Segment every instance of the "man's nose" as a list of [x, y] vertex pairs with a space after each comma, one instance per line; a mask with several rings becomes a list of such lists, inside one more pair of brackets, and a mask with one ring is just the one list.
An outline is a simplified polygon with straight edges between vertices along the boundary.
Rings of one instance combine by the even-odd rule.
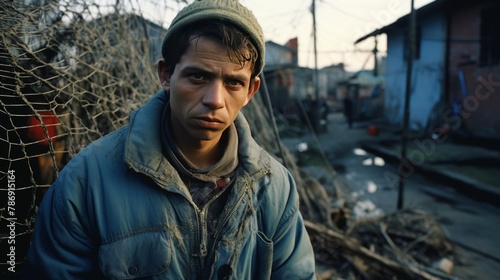
[[213, 81], [207, 86], [206, 91], [204, 95], [202, 100], [203, 104], [211, 108], [215, 109], [222, 108], [224, 105], [224, 94], [225, 88], [223, 83], [218, 81]]

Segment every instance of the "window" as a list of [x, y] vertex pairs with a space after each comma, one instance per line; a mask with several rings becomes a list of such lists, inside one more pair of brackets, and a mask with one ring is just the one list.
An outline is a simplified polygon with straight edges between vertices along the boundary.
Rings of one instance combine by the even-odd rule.
[[483, 66], [500, 65], [500, 15], [500, 5], [486, 8], [481, 11], [480, 43], [480, 65]]

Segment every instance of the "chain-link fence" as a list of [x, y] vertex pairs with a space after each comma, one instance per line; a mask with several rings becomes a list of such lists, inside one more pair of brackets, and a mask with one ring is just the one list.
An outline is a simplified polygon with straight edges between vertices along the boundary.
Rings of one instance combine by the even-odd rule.
[[30, 240], [37, 206], [46, 191], [70, 158], [92, 141], [126, 124], [130, 112], [142, 104], [160, 88], [156, 76], [155, 61], [160, 58], [161, 39], [165, 32], [162, 21], [147, 20], [143, 15], [145, 4], [159, 8], [163, 11], [178, 9], [183, 1], [167, 1], [160, 2], [131, 0], [127, 2], [99, 0], [92, 1], [80, 0], [0, 0], [0, 7], [0, 255], [1, 275], [13, 277], [19, 274]]

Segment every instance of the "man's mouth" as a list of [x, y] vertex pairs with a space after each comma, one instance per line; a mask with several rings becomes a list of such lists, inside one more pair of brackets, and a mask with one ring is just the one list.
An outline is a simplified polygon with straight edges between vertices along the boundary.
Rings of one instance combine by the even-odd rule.
[[221, 124], [222, 126], [224, 122], [217, 118], [209, 117], [203, 116], [205, 117], [197, 117], [196, 116], [195, 121], [200, 127], [210, 129], [215, 129], [220, 128]]

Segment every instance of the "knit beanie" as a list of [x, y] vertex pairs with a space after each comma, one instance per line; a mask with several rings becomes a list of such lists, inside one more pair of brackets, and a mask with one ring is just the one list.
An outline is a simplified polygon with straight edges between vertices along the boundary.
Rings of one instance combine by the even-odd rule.
[[172, 21], [163, 40], [162, 47], [162, 53], [165, 53], [166, 43], [167, 39], [173, 34], [184, 27], [197, 21], [215, 19], [227, 21], [235, 25], [248, 35], [258, 52], [258, 58], [255, 67], [256, 76], [262, 72], [264, 66], [265, 52], [265, 46], [263, 33], [262, 29], [253, 13], [244, 6], [240, 4], [238, 0], [197, 0], [192, 3], [181, 10]]

